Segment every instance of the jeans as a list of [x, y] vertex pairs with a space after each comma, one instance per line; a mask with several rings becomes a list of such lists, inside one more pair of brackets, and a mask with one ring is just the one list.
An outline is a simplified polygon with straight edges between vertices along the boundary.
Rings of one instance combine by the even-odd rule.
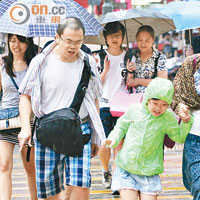
[[186, 189], [190, 191], [192, 195], [194, 200], [200, 200], [200, 136], [197, 136], [192, 134], [188, 134], [188, 135], [185, 142], [183, 154], [183, 164], [182, 168], [183, 178], [183, 182], [186, 188]]

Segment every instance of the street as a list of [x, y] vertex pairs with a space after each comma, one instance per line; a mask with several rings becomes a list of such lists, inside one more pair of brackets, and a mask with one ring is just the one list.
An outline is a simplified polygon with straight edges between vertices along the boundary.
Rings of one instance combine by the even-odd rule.
[[[163, 174], [161, 174], [161, 178], [163, 190], [162, 194], [158, 198], [158, 200], [181, 200], [179, 199], [187, 200], [191, 200], [192, 198], [188, 191], [184, 187], [182, 181], [181, 169], [182, 159], [182, 150], [183, 146], [177, 143], [174, 148], [165, 150], [165, 170]], [[20, 155], [18, 152], [18, 147], [16, 147], [14, 154], [14, 165], [12, 177], [13, 179], [13, 191], [12, 200], [30, 200], [27, 182], [25, 173], [20, 160]], [[91, 170], [92, 174], [92, 185], [90, 194], [90, 199], [102, 200], [106, 200], [119, 199], [118, 195], [117, 197], [112, 196], [112, 190], [103, 190], [101, 182], [101, 168], [100, 163], [98, 157], [97, 157], [92, 160], [92, 166]]]

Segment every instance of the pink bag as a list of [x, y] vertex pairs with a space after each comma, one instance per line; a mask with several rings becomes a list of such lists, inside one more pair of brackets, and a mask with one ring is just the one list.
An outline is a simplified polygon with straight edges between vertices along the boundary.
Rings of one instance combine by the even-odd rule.
[[134, 93], [131, 94], [126, 92], [127, 91], [122, 91], [118, 90], [113, 98], [113, 100], [110, 109], [111, 115], [114, 117], [119, 117], [123, 115], [126, 110], [129, 106], [130, 104], [135, 103], [140, 103], [142, 102], [143, 94], [141, 93], [136, 93], [135, 88], [133, 88]]

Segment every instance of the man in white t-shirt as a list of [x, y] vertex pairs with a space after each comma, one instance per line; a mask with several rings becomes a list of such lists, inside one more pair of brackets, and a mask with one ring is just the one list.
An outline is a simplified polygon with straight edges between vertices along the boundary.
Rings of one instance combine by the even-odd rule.
[[[84, 64], [84, 59], [85, 53], [79, 49], [83, 42], [85, 31], [84, 27], [80, 20], [76, 18], [66, 18], [59, 26], [56, 34], [55, 41], [44, 49], [42, 53], [35, 57], [32, 61], [25, 77], [19, 89], [21, 94], [20, 101], [20, 112], [22, 128], [18, 137], [21, 151], [27, 140], [30, 146], [31, 135], [30, 122], [31, 108], [31, 103], [34, 114], [39, 118], [44, 115], [60, 109], [69, 107], [72, 103], [75, 92], [81, 78]], [[65, 175], [66, 185], [70, 187], [71, 192], [70, 197], [71, 200], [89, 200], [89, 188], [91, 184], [91, 179], [90, 168], [91, 158], [97, 154], [98, 149], [96, 137], [104, 141], [105, 136], [102, 124], [95, 103], [98, 103], [98, 99], [101, 95], [102, 87], [94, 58], [88, 55], [92, 73], [91, 74], [89, 84], [79, 112], [80, 117], [82, 122], [81, 127], [83, 134], [92, 134], [92, 138], [88, 143], [84, 145], [83, 156], [77, 157], [71, 157], [58, 153], [51, 149], [41, 144], [36, 137], [35, 144], [36, 180], [38, 197], [43, 199], [54, 200], [59, 200], [60, 192], [64, 190], [63, 175], [65, 168]]]
[[[103, 86], [103, 94], [100, 100], [100, 115], [104, 128], [107, 138], [116, 123], [117, 117], [113, 117], [110, 112], [110, 108], [112, 100], [118, 89], [124, 89], [125, 85], [124, 84], [124, 78], [126, 70], [126, 66], [124, 63], [124, 59], [126, 52], [122, 48], [122, 44], [124, 37], [125, 33], [125, 29], [123, 25], [119, 22], [113, 22], [105, 24], [103, 33], [108, 49], [99, 51], [95, 56], [96, 60], [98, 60], [99, 70], [101, 74], [101, 79]], [[103, 146], [100, 149], [99, 154], [100, 160], [103, 166], [103, 179], [102, 181], [105, 188], [107, 189], [111, 187], [111, 165], [109, 165], [110, 158], [111, 154], [111, 150]], [[105, 59], [103, 65], [100, 59], [102, 53], [106, 53]]]

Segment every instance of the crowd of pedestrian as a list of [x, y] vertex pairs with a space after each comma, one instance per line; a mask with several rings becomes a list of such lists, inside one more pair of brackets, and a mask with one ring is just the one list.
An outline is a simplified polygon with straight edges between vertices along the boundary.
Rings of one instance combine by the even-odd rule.
[[[59, 24], [54, 40], [48, 43], [38, 55], [32, 38], [27, 38], [14, 34], [8, 34], [8, 55], [2, 58], [0, 76], [2, 96], [1, 103], [3, 108], [19, 107], [21, 122], [21, 131], [6, 134], [0, 131], [0, 200], [10, 200], [12, 195], [12, 181], [11, 174], [13, 166], [13, 150], [15, 145], [19, 145], [19, 149], [27, 176], [31, 200], [41, 199], [54, 200], [60, 200], [61, 191], [65, 191], [62, 199], [75, 200], [89, 200], [91, 181], [91, 159], [98, 154], [102, 165], [102, 183], [105, 189], [112, 189], [114, 194], [119, 194], [122, 200], [132, 199], [151, 200], [156, 200], [161, 190], [161, 183], [159, 175], [163, 172], [163, 164], [165, 136], [169, 135], [169, 140], [180, 143], [186, 142], [184, 149], [183, 168], [183, 180], [186, 187], [192, 194], [195, 200], [200, 198], [199, 164], [200, 160], [198, 147], [199, 137], [199, 118], [200, 100], [195, 88], [194, 74], [199, 69], [200, 63], [199, 54], [189, 56], [184, 62], [173, 83], [169, 79], [166, 65], [168, 57], [179, 56], [180, 44], [179, 35], [175, 31], [172, 35], [173, 43], [170, 38], [170, 34], [165, 34], [161, 42], [155, 43], [154, 29], [148, 25], [144, 25], [138, 28], [136, 35], [137, 48], [126, 50], [122, 46], [126, 31], [124, 26], [119, 22], [112, 22], [105, 24], [103, 34], [107, 48], [87, 54], [89, 49], [84, 46], [85, 28], [78, 18], [68, 17]], [[88, 140], [84, 146], [81, 155], [77, 156], [66, 155], [41, 143], [38, 133], [40, 124], [43, 118], [65, 108], [75, 108], [78, 101], [81, 105], [78, 114], [81, 123], [76, 125]], [[142, 93], [143, 98], [142, 103], [130, 105], [121, 117], [112, 116], [110, 110], [115, 94], [119, 91], [132, 94]], [[74, 98], [79, 87], [88, 78], [87, 87], [82, 88], [83, 96], [83, 101]], [[32, 147], [30, 155], [30, 162], [26, 162], [26, 154], [28, 145]], [[112, 148], [114, 155], [114, 162], [111, 161]], [[89, 72], [87, 76], [83, 73], [87, 68]], [[192, 54], [197, 53], [194, 46]], [[181, 120], [180, 125], [177, 120], [178, 116]]]

